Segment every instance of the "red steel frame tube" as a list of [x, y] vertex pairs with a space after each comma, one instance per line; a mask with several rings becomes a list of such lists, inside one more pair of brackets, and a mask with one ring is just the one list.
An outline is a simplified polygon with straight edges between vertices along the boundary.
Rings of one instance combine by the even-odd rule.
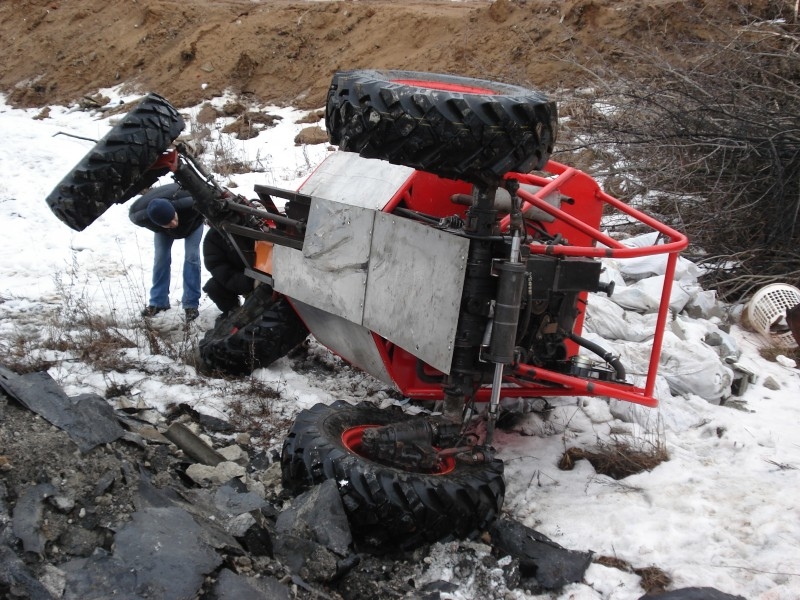
[[[657, 406], [657, 400], [653, 397], [658, 367], [669, 310], [669, 303], [679, 253], [687, 247], [688, 241], [685, 236], [651, 217], [602, 191], [595, 180], [580, 170], [550, 160], [543, 171], [556, 177], [511, 173], [507, 176], [541, 188], [533, 194], [522, 187], [516, 192], [523, 201], [523, 212], [530, 206], [535, 206], [572, 230], [580, 240], [576, 243], [562, 245], [534, 243], [527, 245], [531, 253], [558, 256], [627, 259], [667, 253], [664, 280], [644, 388], [623, 383], [576, 377], [528, 364], [516, 364], [506, 370], [501, 397], [515, 397], [581, 395], [607, 396], [651, 407]], [[666, 243], [634, 248], [628, 247], [600, 231], [599, 227], [589, 223], [593, 220], [599, 221], [604, 204], [649, 227], [666, 239]], [[441, 385], [419, 381], [410, 372], [398, 378], [397, 365], [391, 360], [388, 350], [391, 344], [373, 333], [376, 344], [384, 362], [403, 393], [411, 397], [437, 399], [442, 397]], [[548, 202], [545, 198], [554, 193], [574, 198], [589, 217], [586, 221]], [[412, 179], [408, 181], [382, 210], [390, 213], [399, 203], [411, 200]], [[487, 401], [490, 389], [481, 387], [476, 394], [476, 400]], [[511, 217], [507, 216], [500, 221], [500, 232], [508, 231]]]
[[[618, 386], [589, 381], [523, 365], [517, 367], [518, 372], [536, 373], [537, 379], [566, 385], [577, 390], [581, 389], [593, 395], [608, 395], [650, 406], [656, 405], [653, 395], [665, 328], [669, 312], [670, 297], [679, 253], [689, 245], [686, 236], [644, 213], [605, 193], [594, 180], [582, 172], [551, 160], [543, 170], [557, 175], [552, 179], [531, 175], [513, 175], [523, 182], [530, 182], [542, 186], [535, 194], [520, 188], [518, 195], [524, 202], [523, 211], [529, 206], [534, 206], [605, 246], [571, 246], [530, 244], [530, 253], [551, 255], [625, 259], [662, 254], [668, 255], [645, 387], [638, 393], [627, 392]], [[588, 187], [596, 199], [648, 226], [670, 240], [666, 243], [634, 248], [627, 247], [579, 219], [548, 203], [545, 199], [549, 194], [559, 192], [574, 179], [581, 179], [577, 185]], [[506, 231], [511, 220], [508, 215], [500, 223], [501, 230]]]

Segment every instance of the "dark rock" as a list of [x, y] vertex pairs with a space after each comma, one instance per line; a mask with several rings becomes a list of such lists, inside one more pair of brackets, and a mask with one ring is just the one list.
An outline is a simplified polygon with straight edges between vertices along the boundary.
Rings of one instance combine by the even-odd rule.
[[135, 572], [126, 568], [121, 562], [104, 549], [97, 549], [91, 557], [75, 559], [60, 565], [66, 576], [66, 583], [62, 600], [103, 600], [109, 597], [120, 598], [126, 600], [135, 600], [138, 596], [136, 581], [137, 577]]
[[211, 600], [263, 600], [267, 599], [274, 600], [287, 600], [292, 597], [289, 588], [277, 580], [271, 577], [261, 577], [257, 579], [238, 575], [227, 569], [223, 569], [220, 573], [219, 578], [212, 588], [211, 595]]
[[276, 523], [276, 532], [281, 533], [290, 532], [296, 535], [315, 541], [341, 556], [348, 554], [352, 539], [348, 520], [342, 504], [341, 498], [335, 481], [329, 479], [298, 496], [288, 509], [279, 514]]
[[36, 372], [23, 375], [18, 375], [0, 366], [0, 388], [17, 400], [30, 410], [38, 414], [52, 424], [64, 430], [83, 452], [87, 452], [98, 445], [111, 442], [121, 437], [124, 431], [116, 418], [114, 411], [105, 399], [95, 394], [84, 394], [69, 398], [47, 372]]
[[196, 422], [202, 426], [204, 430], [217, 433], [229, 434], [237, 432], [231, 423], [225, 420], [201, 413], [186, 403], [180, 403], [172, 414], [173, 418], [180, 414], [189, 416]]
[[267, 529], [257, 524], [253, 524], [242, 536], [237, 537], [237, 541], [241, 544], [248, 553], [258, 556], [265, 556], [274, 557], [272, 537]]
[[111, 470], [107, 472], [99, 479], [92, 492], [92, 496], [99, 496], [107, 492], [114, 483], [115, 481], [121, 474], [119, 470]]
[[6, 587], [9, 591], [8, 595], [2, 596], [9, 598], [25, 598], [29, 600], [53, 600], [53, 596], [46, 589], [30, 572], [23, 562], [11, 549], [4, 545], [0, 545], [0, 593]]
[[285, 533], [275, 537], [273, 541], [273, 555], [279, 561], [293, 573], [307, 580], [318, 582], [331, 582], [336, 576], [338, 563], [336, 555], [320, 544], [308, 539], [302, 538], [289, 533]]
[[162, 507], [172, 507], [180, 499], [177, 493], [170, 488], [157, 488], [151, 483], [147, 474], [141, 473], [140, 474], [137, 490], [138, 494], [133, 501], [137, 509], [141, 510], [145, 508]]
[[251, 457], [250, 462], [251, 467], [258, 471], [265, 471], [274, 461], [275, 463], [275, 458], [265, 451], [261, 451], [256, 453]]
[[538, 532], [510, 519], [500, 519], [493, 524], [489, 531], [494, 549], [503, 554], [518, 559], [520, 573], [523, 579], [534, 579], [541, 588], [549, 590], [558, 589], [570, 583], [580, 582], [592, 559], [592, 553], [574, 551], [565, 549]]
[[67, 529], [58, 539], [58, 543], [62, 552], [68, 555], [84, 557], [87, 557], [93, 554], [96, 548], [101, 547], [105, 541], [105, 537], [102, 532], [95, 530], [88, 530], [80, 526], [76, 526]]
[[134, 514], [132, 521], [123, 525], [115, 538], [113, 556], [98, 550], [90, 558], [71, 561], [62, 566], [67, 575], [65, 600], [115, 597], [124, 598], [142, 597], [161, 598], [193, 598], [199, 592], [205, 577], [222, 563], [222, 559], [205, 540], [204, 531], [187, 512], [179, 508], [148, 508]]
[[41, 530], [43, 514], [43, 503], [46, 498], [56, 493], [56, 488], [50, 484], [40, 483], [24, 491], [19, 497], [15, 506], [12, 520], [13, 532], [20, 540], [26, 552], [42, 553], [45, 548], [46, 539]]
[[266, 505], [266, 501], [254, 492], [242, 491], [242, 484], [235, 479], [234, 482], [230, 482], [217, 489], [214, 495], [214, 501], [220, 512], [234, 516], [260, 509]]

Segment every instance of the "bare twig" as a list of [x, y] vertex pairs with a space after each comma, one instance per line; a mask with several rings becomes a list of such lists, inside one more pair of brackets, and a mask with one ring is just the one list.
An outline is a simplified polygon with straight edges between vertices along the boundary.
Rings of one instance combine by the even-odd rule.
[[603, 165], [619, 181], [618, 188], [643, 197], [649, 211], [686, 231], [695, 247], [703, 252], [707, 284], [715, 286], [724, 299], [734, 300], [753, 292], [756, 287], [777, 281], [800, 284], [800, 60], [796, 51], [800, 44], [797, 28], [777, 20], [739, 29], [716, 42], [692, 42], [683, 59], [665, 58], [659, 52], [621, 46], [620, 53], [625, 60], [636, 61], [642, 75], [630, 80], [609, 68], [595, 67], [596, 79], [606, 82], [587, 97], [585, 90], [561, 103], [568, 108], [573, 145], [560, 151], [592, 151], [593, 158], [614, 161]]

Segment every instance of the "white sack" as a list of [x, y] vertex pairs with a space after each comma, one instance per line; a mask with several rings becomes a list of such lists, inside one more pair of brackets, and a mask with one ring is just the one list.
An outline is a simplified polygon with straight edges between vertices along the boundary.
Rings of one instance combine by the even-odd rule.
[[[615, 259], [616, 267], [626, 279], [636, 281], [652, 276], [665, 275], [668, 255], [664, 254], [657, 255], [626, 259]], [[696, 281], [700, 274], [700, 270], [693, 262], [679, 256], [676, 266], [674, 279], [681, 281]], [[623, 245], [633, 248], [651, 246], [655, 244], [658, 236], [657, 231], [622, 240]]]
[[[658, 374], [666, 380], [672, 393], [676, 395], [694, 394], [714, 403], [730, 395], [730, 389], [733, 378], [733, 371], [725, 365], [713, 349], [702, 343], [690, 343], [680, 339], [670, 331], [665, 331], [659, 365]], [[600, 338], [594, 334], [586, 333], [586, 337], [618, 355], [628, 374], [632, 376], [646, 376], [649, 365], [651, 346], [650, 342], [611, 341]]]
[[[644, 313], [657, 312], [660, 304], [662, 290], [665, 278], [661, 275], [647, 278], [619, 290], [615, 290], [611, 298], [616, 303], [624, 308]], [[674, 282], [671, 290], [669, 308], [675, 312], [681, 312], [692, 297], [702, 289], [696, 283], [686, 282]]]
[[636, 312], [626, 311], [611, 299], [602, 294], [590, 294], [585, 314], [584, 331], [595, 333], [605, 339], [616, 340], [623, 340], [640, 342], [651, 338], [655, 329], [656, 313], [643, 315]]

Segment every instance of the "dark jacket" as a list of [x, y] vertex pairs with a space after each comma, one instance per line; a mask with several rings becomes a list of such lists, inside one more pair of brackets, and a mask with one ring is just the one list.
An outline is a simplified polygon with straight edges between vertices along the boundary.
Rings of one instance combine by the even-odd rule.
[[[155, 232], [162, 233], [174, 239], [183, 239], [187, 237], [203, 224], [204, 217], [194, 209], [194, 200], [189, 192], [183, 189], [177, 184], [170, 184], [154, 188], [144, 194], [131, 205], [129, 212], [129, 218], [135, 224]], [[174, 207], [178, 216], [178, 227], [171, 229], [162, 227], [152, 222], [147, 214], [147, 206], [154, 198], [164, 198], [170, 201]]]
[[253, 240], [242, 240], [246, 247], [243, 252], [245, 258], [250, 264], [245, 265], [237, 252], [224, 236], [214, 228], [210, 228], [206, 234], [203, 243], [203, 256], [205, 267], [218, 282], [226, 289], [236, 294], [243, 295], [253, 290], [254, 280], [244, 274], [245, 266], [251, 266], [254, 257]]

